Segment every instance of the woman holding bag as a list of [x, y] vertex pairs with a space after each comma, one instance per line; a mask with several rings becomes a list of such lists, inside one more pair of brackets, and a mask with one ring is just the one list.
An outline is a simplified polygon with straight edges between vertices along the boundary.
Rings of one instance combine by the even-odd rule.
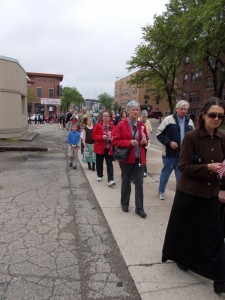
[[93, 129], [92, 134], [92, 138], [94, 141], [94, 151], [96, 155], [96, 159], [97, 181], [100, 181], [99, 182], [103, 180], [103, 164], [105, 158], [107, 168], [108, 186], [111, 187], [116, 184], [115, 183], [114, 178], [113, 159], [112, 138], [112, 134], [114, 129], [114, 125], [112, 124], [111, 119], [112, 116], [110, 111], [106, 110], [104, 110], [102, 114], [102, 122], [96, 124]]
[[137, 121], [140, 114], [140, 106], [138, 102], [134, 101], [130, 101], [126, 106], [126, 110], [128, 114], [128, 117], [118, 123], [115, 128], [113, 135], [113, 145], [116, 147], [124, 147], [131, 148], [129, 155], [127, 159], [123, 161], [119, 161], [121, 172], [122, 183], [121, 184], [121, 205], [124, 212], [129, 212], [129, 205], [131, 190], [131, 177], [135, 187], [135, 204], [136, 208], [135, 211], [140, 217], [144, 218], [148, 215], [144, 212], [143, 203], [143, 185], [144, 167], [146, 163], [145, 150], [145, 146], [148, 142], [148, 137], [145, 125], [141, 121]]
[[214, 293], [225, 293], [225, 250], [223, 233], [220, 215], [220, 206], [218, 196], [219, 192], [220, 176], [224, 176], [223, 166], [223, 162], [225, 158], [225, 132], [217, 128], [222, 125], [225, 115], [225, 101], [220, 100], [219, 98], [213, 97], [202, 107], [199, 117], [199, 127], [192, 131], [186, 133], [182, 145], [179, 163], [180, 178], [177, 184], [177, 188], [166, 233], [163, 249], [162, 262], [169, 260], [175, 261], [180, 269], [186, 271], [190, 270], [202, 276], [214, 281]]

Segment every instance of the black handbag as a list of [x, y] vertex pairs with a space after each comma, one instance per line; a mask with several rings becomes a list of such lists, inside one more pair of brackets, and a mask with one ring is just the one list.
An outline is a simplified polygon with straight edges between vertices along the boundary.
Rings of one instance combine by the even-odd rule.
[[131, 148], [119, 147], [115, 147], [115, 148], [114, 152], [113, 157], [115, 160], [119, 160], [122, 161], [127, 160], [130, 153]]
[[[114, 150], [113, 158], [116, 160], [123, 161], [127, 160], [130, 153], [131, 148], [123, 147], [115, 147]], [[138, 126], [137, 126], [133, 135], [133, 140], [135, 137], [135, 135], [137, 131]]]

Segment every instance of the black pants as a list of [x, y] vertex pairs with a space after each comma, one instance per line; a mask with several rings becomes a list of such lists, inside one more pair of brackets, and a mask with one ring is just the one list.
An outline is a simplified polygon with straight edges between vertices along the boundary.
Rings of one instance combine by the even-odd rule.
[[103, 167], [104, 157], [105, 159], [107, 168], [107, 172], [108, 182], [114, 180], [114, 176], [113, 161], [113, 156], [109, 155], [111, 156], [108, 155], [109, 150], [107, 149], [105, 149], [105, 153], [103, 154], [96, 154], [96, 164], [97, 176], [99, 177], [103, 177]]
[[221, 203], [220, 201], [220, 211], [221, 221], [223, 229], [224, 239], [225, 237], [225, 203]]
[[122, 184], [121, 185], [121, 206], [123, 206], [128, 207], [129, 205], [131, 190], [131, 178], [135, 186], [135, 203], [136, 209], [140, 210], [138, 211], [143, 211], [143, 184], [144, 166], [139, 167], [139, 160], [137, 159], [134, 164], [124, 163], [120, 163], [121, 173]]
[[81, 154], [85, 153], [84, 152], [84, 144], [81, 140]]
[[[147, 173], [147, 158], [146, 160], [146, 165], [144, 167], [144, 173]], [[145, 147], [144, 151], [145, 149], [145, 158], [147, 155], [147, 149]]]

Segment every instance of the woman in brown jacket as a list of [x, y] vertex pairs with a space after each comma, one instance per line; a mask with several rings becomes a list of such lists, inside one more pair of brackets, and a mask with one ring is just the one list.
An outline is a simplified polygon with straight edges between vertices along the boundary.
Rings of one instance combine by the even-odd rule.
[[174, 201], [166, 233], [163, 249], [162, 261], [172, 260], [176, 262], [179, 268], [185, 271], [189, 269], [198, 274], [214, 281], [214, 289], [215, 293], [225, 293], [225, 250], [222, 226], [220, 216], [218, 196], [219, 190], [219, 180], [218, 173], [225, 158], [225, 133], [217, 128], [222, 124], [225, 117], [225, 102], [215, 97], [206, 102], [201, 110], [199, 118], [199, 128], [185, 134], [180, 155], [179, 168], [181, 176], [178, 182]]

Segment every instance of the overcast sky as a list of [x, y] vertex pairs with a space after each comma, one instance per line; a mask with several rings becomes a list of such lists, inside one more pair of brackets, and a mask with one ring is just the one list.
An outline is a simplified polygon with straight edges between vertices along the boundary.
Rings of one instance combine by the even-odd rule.
[[0, 22], [0, 55], [17, 59], [27, 72], [51, 73], [64, 75], [62, 86], [76, 87], [85, 99], [93, 99], [105, 91], [114, 97], [114, 84], [118, 77], [123, 77], [128, 75], [126, 63], [134, 53], [135, 49], [141, 42], [142, 35], [141, 28], [149, 24], [153, 24], [153, 18], [155, 14], [159, 15], [166, 10], [165, 4], [169, 2], [168, 0], [0, 0], [1, 15]]

